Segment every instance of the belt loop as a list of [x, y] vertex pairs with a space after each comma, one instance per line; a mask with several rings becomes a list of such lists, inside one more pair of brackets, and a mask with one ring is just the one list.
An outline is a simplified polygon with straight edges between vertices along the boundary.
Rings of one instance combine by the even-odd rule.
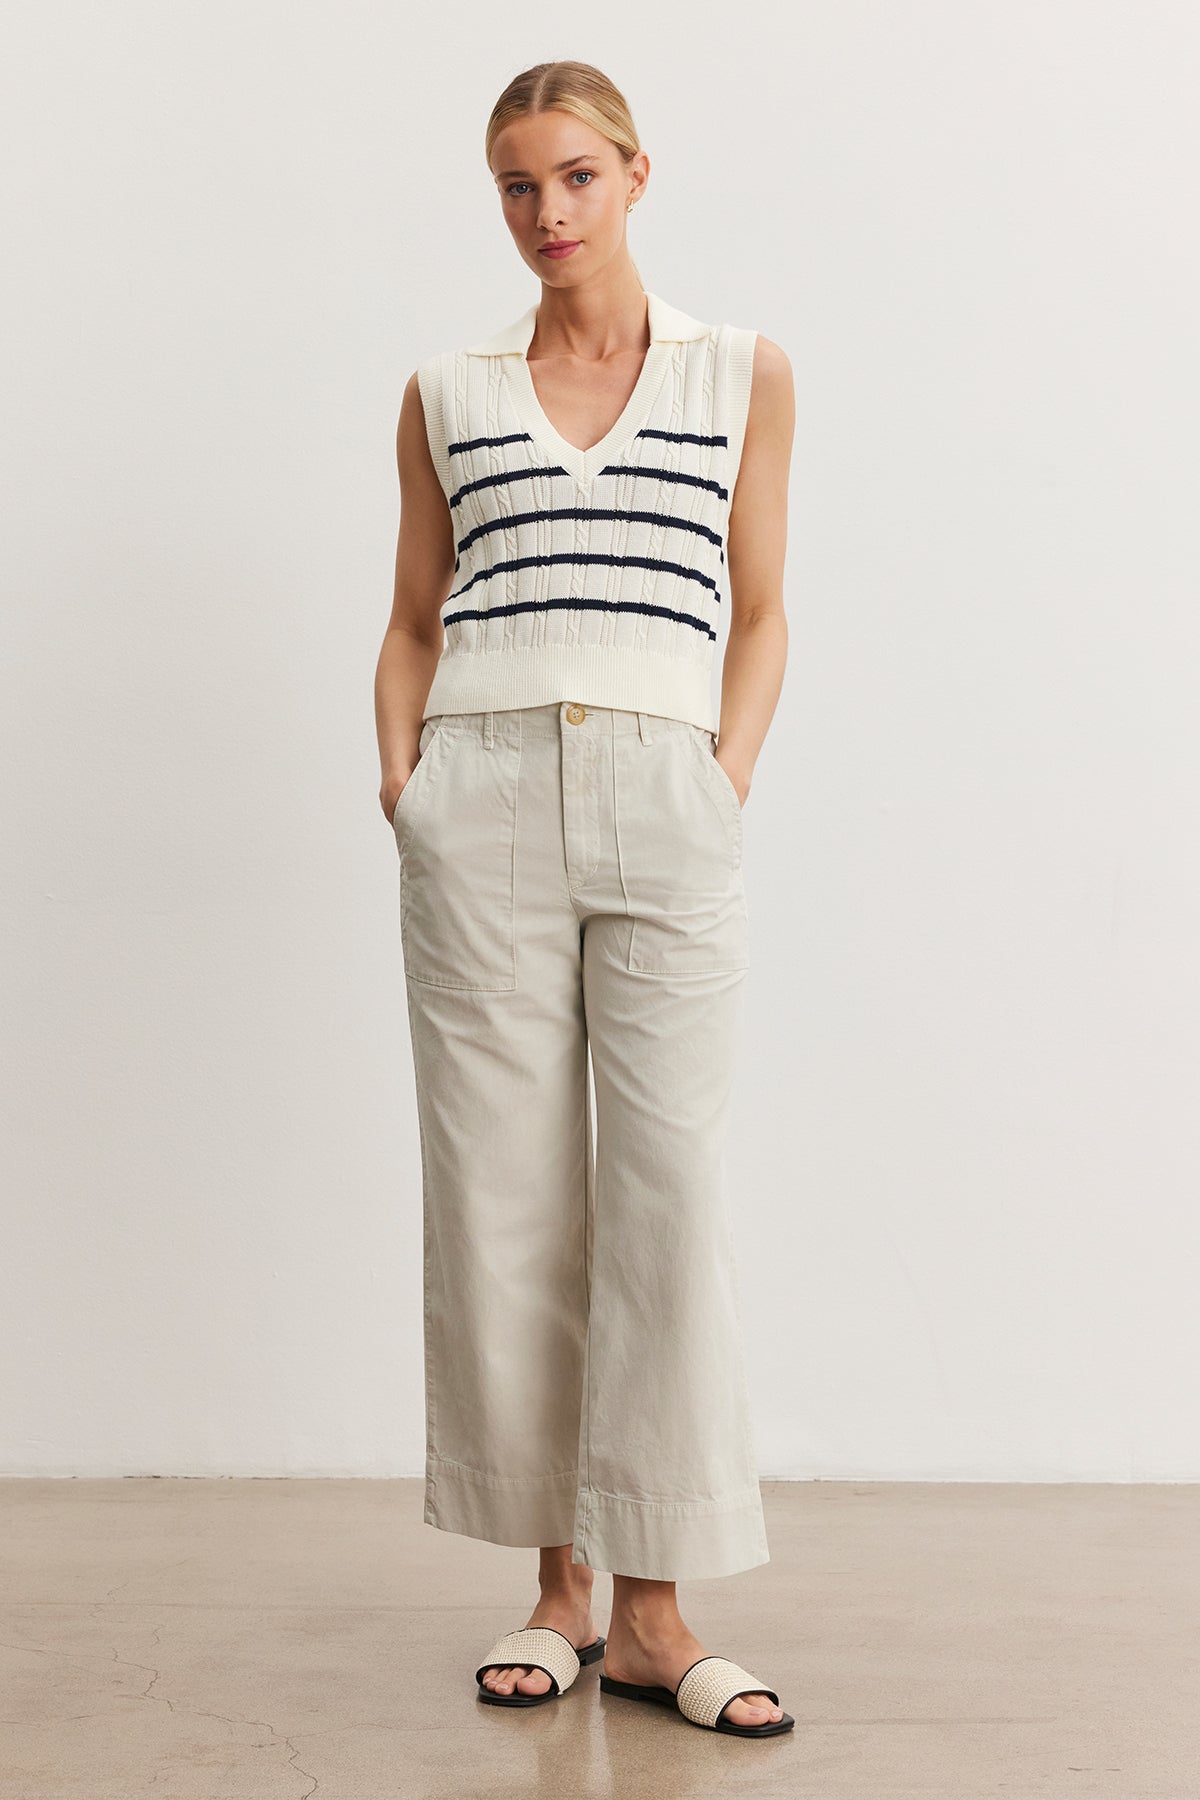
[[653, 740], [651, 722], [652, 714], [639, 710], [637, 714], [640, 739], [643, 744], [650, 744]]
[[490, 750], [494, 747], [495, 723], [495, 715], [493, 710], [487, 710], [484, 715], [483, 740], [485, 749]]

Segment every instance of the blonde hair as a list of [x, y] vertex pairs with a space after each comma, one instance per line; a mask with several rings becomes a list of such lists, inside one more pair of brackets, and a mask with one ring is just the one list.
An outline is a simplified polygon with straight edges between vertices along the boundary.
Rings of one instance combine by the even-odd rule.
[[[534, 65], [511, 80], [494, 105], [485, 130], [485, 156], [490, 169], [496, 138], [512, 120], [556, 109], [573, 115], [611, 141], [626, 166], [642, 148], [627, 100], [615, 85], [601, 70], [587, 63], [563, 60]], [[635, 263], [635, 272], [645, 288]]]

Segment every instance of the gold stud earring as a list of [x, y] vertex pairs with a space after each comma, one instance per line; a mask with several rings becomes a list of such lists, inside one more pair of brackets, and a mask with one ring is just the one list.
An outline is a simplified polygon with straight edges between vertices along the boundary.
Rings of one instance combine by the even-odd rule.
[[635, 202], [631, 200], [630, 201], [627, 206], [627, 213], [632, 211], [634, 207]]

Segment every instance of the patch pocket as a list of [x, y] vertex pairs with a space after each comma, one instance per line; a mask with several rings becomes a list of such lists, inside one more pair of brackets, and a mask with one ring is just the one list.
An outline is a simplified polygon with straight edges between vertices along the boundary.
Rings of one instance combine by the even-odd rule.
[[400, 914], [406, 978], [422, 984], [467, 991], [508, 991], [516, 988], [515, 901], [515, 854], [519, 745], [497, 735], [488, 749], [478, 728], [444, 721], [433, 740], [429, 767], [409, 809], [398, 802], [398, 839], [401, 855]]
[[631, 922], [627, 963], [630, 971], [659, 976], [701, 975], [749, 967], [748, 918], [741, 868], [741, 820], [736, 792], [719, 769], [706, 769], [699, 760], [708, 755], [697, 727], [657, 730], [649, 744], [633, 733], [617, 739], [618, 827], [623, 877]]

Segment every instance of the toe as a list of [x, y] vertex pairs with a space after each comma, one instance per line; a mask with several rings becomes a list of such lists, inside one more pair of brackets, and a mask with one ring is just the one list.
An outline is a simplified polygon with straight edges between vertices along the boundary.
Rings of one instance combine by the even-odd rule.
[[729, 1703], [725, 1715], [731, 1723], [752, 1726], [778, 1721], [782, 1716], [782, 1709], [770, 1700], [765, 1693], [738, 1696]]
[[529, 1694], [546, 1692], [550, 1685], [549, 1677], [541, 1670], [531, 1669], [527, 1666], [507, 1666], [489, 1669], [482, 1677], [482, 1684], [498, 1694], [509, 1695], [516, 1691]]

